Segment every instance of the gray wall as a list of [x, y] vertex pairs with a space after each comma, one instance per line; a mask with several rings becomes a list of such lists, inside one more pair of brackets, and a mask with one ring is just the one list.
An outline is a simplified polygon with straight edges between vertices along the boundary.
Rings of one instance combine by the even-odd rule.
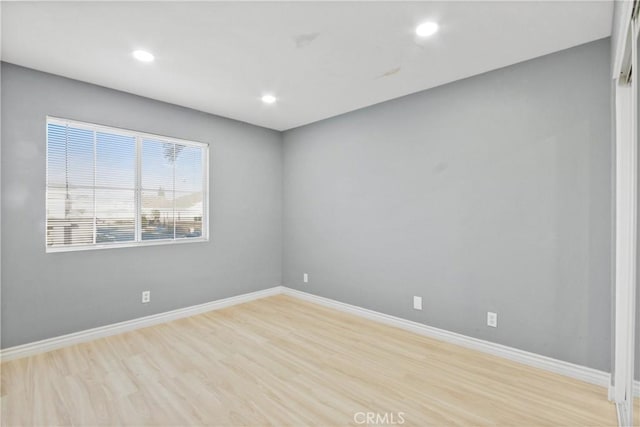
[[[282, 204], [282, 146], [281, 133], [128, 94], [11, 65], [4, 63], [2, 67], [2, 319], [2, 348], [270, 287], [281, 284]], [[210, 242], [202, 243], [45, 254], [45, 118], [50, 115], [210, 143], [211, 186]], [[152, 290], [152, 302], [146, 305], [140, 304], [140, 292], [146, 289]]]
[[[284, 285], [448, 330], [603, 370], [610, 370], [610, 332], [611, 164], [609, 40], [602, 40], [295, 129], [284, 133]], [[498, 329], [486, 327], [486, 311], [498, 312]], [[413, 295], [423, 296], [424, 311], [412, 310]], [[301, 283], [303, 272], [310, 274], [310, 284]]]

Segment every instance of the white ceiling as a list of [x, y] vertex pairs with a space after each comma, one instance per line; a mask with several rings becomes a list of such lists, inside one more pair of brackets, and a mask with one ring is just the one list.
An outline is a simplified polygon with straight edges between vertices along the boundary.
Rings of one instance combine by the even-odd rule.
[[[288, 129], [535, 57], [608, 36], [611, 32], [613, 2], [588, 1], [548, 2], [401, 2], [390, 2], [111, 2], [2, 2], [2, 60], [9, 62], [280, 130]], [[415, 26], [426, 20], [438, 21], [442, 29], [430, 39], [418, 40], [414, 35]], [[155, 54], [156, 61], [149, 64], [139, 63], [130, 56], [134, 49], [145, 49]], [[259, 98], [266, 92], [276, 94], [280, 101], [274, 105], [263, 105]]]

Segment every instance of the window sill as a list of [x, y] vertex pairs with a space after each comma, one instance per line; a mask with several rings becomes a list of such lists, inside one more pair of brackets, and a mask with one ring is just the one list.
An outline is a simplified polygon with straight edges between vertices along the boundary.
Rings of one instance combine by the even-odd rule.
[[61, 247], [46, 247], [46, 253], [58, 253], [67, 252], [86, 251], [108, 249], [133, 248], [138, 247], [169, 245], [179, 245], [193, 243], [201, 243], [208, 242], [209, 238], [200, 237], [202, 238], [185, 238], [174, 240], [152, 240], [140, 242], [114, 243], [109, 243], [77, 246]]

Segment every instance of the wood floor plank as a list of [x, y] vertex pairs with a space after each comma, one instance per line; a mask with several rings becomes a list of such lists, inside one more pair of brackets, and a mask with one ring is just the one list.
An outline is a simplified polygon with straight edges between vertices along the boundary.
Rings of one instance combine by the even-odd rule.
[[615, 407], [606, 399], [606, 389], [330, 309], [282, 295], [271, 297], [18, 360], [3, 362], [0, 368], [1, 425], [8, 426], [55, 425], [114, 425], [319, 426], [358, 425], [368, 411], [397, 422], [400, 413], [405, 425], [514, 426], [616, 426]]

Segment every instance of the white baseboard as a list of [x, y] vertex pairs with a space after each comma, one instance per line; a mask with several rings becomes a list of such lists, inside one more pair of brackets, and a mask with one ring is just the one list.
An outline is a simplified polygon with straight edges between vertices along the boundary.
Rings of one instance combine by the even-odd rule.
[[0, 360], [5, 361], [25, 357], [84, 342], [146, 327], [223, 308], [282, 293], [282, 286], [276, 286], [271, 288], [183, 308], [99, 327], [47, 339], [0, 350]]
[[[276, 286], [271, 288], [157, 314], [69, 334], [0, 350], [0, 360], [5, 361], [29, 356], [88, 341], [203, 313], [279, 294], [284, 294], [396, 327], [433, 338], [490, 354], [601, 386], [608, 387], [610, 380], [609, 373], [540, 355], [433, 327], [327, 298], [281, 286]], [[634, 395], [640, 396], [640, 381], [635, 381], [634, 386]]]
[[501, 357], [530, 366], [542, 369], [604, 387], [608, 387], [610, 382], [610, 374], [606, 372], [567, 362], [483, 340], [444, 330], [371, 310], [289, 288], [283, 287], [284, 294], [379, 322], [393, 326], [422, 335]]

